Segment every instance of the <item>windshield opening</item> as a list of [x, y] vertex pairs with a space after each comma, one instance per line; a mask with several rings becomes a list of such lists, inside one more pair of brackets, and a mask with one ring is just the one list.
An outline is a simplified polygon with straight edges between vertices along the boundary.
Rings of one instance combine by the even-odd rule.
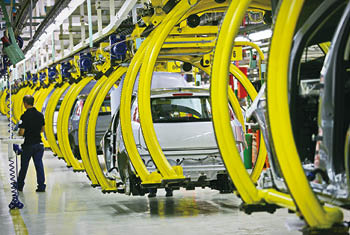
[[168, 122], [183, 122], [206, 121], [211, 121], [211, 112], [209, 100], [208, 96], [190, 96], [186, 97], [170, 97], [152, 98], [151, 101], [153, 123]]

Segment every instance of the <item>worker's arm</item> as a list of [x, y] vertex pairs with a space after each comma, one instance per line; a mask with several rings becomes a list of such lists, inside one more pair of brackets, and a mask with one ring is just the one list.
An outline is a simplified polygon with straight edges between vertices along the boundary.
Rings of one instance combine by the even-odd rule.
[[24, 133], [25, 129], [24, 128], [20, 128], [18, 132], [19, 137], [20, 136], [24, 136]]
[[45, 128], [45, 126], [42, 126], [41, 131], [42, 132], [44, 132]]

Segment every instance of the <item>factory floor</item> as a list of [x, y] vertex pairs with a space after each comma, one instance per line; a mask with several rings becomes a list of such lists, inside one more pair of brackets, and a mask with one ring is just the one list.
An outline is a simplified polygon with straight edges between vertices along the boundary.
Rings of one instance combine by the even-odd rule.
[[[26, 184], [23, 191], [19, 195], [20, 201], [24, 203], [24, 209], [9, 211], [8, 205], [11, 200], [11, 196], [7, 152], [7, 145], [0, 144], [0, 235], [23, 234], [37, 235], [48, 234], [92, 234], [96, 235], [115, 234], [141, 234], [145, 235], [170, 234], [211, 234], [255, 234], [302, 234], [297, 229], [303, 223], [293, 214], [289, 214], [287, 209], [279, 209], [273, 214], [263, 212], [247, 215], [239, 210], [240, 199], [232, 194], [224, 194], [208, 189], [198, 189], [190, 191], [182, 190], [174, 191], [174, 197], [165, 197], [165, 190], [159, 190], [156, 198], [149, 198], [145, 196], [128, 196], [120, 194], [102, 194], [99, 188], [92, 188], [85, 173], [74, 173], [71, 169], [66, 167], [65, 163], [53, 156], [51, 150], [45, 150], [44, 161], [47, 187], [44, 193], [36, 193], [36, 176], [33, 162], [31, 161], [26, 179]], [[0, 137], [7, 136], [7, 120], [4, 116], [0, 116]]]

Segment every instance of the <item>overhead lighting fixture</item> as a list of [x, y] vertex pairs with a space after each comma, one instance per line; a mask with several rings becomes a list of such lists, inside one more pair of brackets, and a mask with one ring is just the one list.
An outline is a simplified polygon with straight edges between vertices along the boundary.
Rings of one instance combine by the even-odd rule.
[[74, 10], [86, 1], [84, 0], [74, 0], [76, 1], [71, 1], [68, 5], [69, 8], [73, 8]]
[[259, 32], [249, 34], [249, 39], [253, 41], [257, 41], [265, 39], [271, 38], [272, 34], [272, 30], [270, 29], [266, 29], [268, 30], [264, 30]]

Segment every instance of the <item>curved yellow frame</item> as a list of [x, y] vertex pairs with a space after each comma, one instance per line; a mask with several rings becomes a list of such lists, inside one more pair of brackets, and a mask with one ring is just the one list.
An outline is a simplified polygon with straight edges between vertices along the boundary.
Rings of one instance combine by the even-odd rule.
[[126, 72], [127, 68], [123, 67], [120, 67], [112, 73], [109, 78], [106, 82], [101, 88], [98, 96], [97, 96], [95, 101], [91, 108], [89, 119], [87, 137], [89, 157], [90, 161], [96, 177], [101, 186], [103, 191], [117, 191], [116, 185], [116, 181], [107, 179], [104, 174], [100, 166], [97, 154], [95, 137], [96, 135], [96, 128], [97, 120], [101, 106], [102, 106], [103, 102], [109, 91], [113, 86]]
[[94, 77], [86, 77], [78, 83], [69, 95], [69, 98], [65, 99], [65, 103], [62, 102], [63, 108], [63, 112], [60, 121], [62, 121], [57, 123], [60, 124], [57, 128], [58, 140], [61, 147], [61, 150], [67, 162], [69, 162], [72, 166], [74, 171], [82, 171], [85, 169], [82, 163], [78, 161], [79, 160], [74, 157], [72, 150], [70, 146], [68, 132], [69, 120], [70, 116], [64, 114], [70, 113], [73, 107], [74, 103], [81, 91], [93, 78]]
[[144, 55], [145, 49], [149, 42], [150, 37], [154, 35], [154, 30], [146, 39], [141, 45], [131, 61], [124, 79], [122, 90], [121, 98], [120, 111], [120, 119], [122, 135], [123, 141], [127, 152], [131, 162], [137, 174], [140, 178], [143, 184], [157, 184], [161, 183], [162, 176], [156, 171], [151, 173], [148, 171], [141, 158], [138, 152], [134, 138], [132, 129], [131, 120], [131, 102], [134, 84], [142, 62]]
[[14, 123], [17, 123], [20, 119], [21, 115], [23, 114], [22, 109], [23, 101], [22, 101], [24, 96], [27, 94], [29, 94], [30, 88], [31, 87], [25, 87], [21, 89], [20, 90], [19, 92], [12, 96], [12, 101], [13, 119]]
[[43, 105], [47, 97], [54, 88], [55, 84], [51, 84], [48, 88], [44, 88], [42, 93], [39, 97], [35, 104], [36, 108], [39, 112], [42, 112]]
[[267, 98], [270, 129], [275, 152], [285, 180], [292, 195], [299, 209], [309, 226], [320, 228], [330, 228], [334, 223], [341, 222], [343, 218], [342, 212], [336, 208], [326, 208], [322, 206], [313, 192], [305, 175], [298, 153], [295, 143], [292, 130], [289, 110], [288, 93], [288, 68], [291, 48], [295, 27], [297, 23], [298, 17], [303, 5], [303, 0], [297, 1], [283, 1], [279, 9], [271, 44], [268, 69]]
[[66, 93], [63, 99], [58, 112], [56, 128], [57, 132], [57, 139], [59, 148], [62, 154], [60, 157], [63, 157], [67, 165], [67, 167], [71, 167], [72, 165], [68, 158], [67, 158], [65, 153], [65, 149], [63, 149], [67, 146], [63, 146], [62, 139], [64, 135], [68, 135], [67, 130], [65, 131], [67, 132], [63, 132], [62, 127], [62, 120], [65, 116], [66, 117], [69, 119], [69, 115], [70, 111], [66, 110], [66, 106], [67, 102], [71, 99], [71, 94], [74, 92], [78, 85], [74, 83], [74, 84], [71, 85], [69, 89]]
[[[35, 105], [37, 110], [40, 112], [42, 112], [43, 105], [46, 99], [50, 93], [54, 88], [55, 84], [51, 84], [48, 88], [44, 88], [43, 92], [42, 93], [38, 99]], [[43, 142], [45, 148], [50, 147], [49, 143], [48, 142], [43, 133], [41, 133], [42, 138], [42, 142]]]
[[[172, 29], [181, 18], [192, 6], [189, 1], [181, 0], [176, 6], [165, 18], [159, 26], [155, 29], [156, 33], [151, 39], [149, 45], [146, 49], [143, 62], [141, 67], [137, 97], [138, 97], [138, 103], [140, 123], [145, 142], [147, 146], [149, 153], [162, 176], [164, 180], [184, 179], [181, 166], [176, 166], [172, 167], [167, 160], [162, 150], [157, 138], [153, 124], [151, 110], [150, 95], [152, 76], [154, 68], [158, 55], [165, 40]], [[192, 4], [197, 3], [194, 0]]]
[[87, 122], [90, 110], [93, 103], [101, 87], [106, 81], [109, 78], [104, 75], [98, 80], [90, 92], [90, 93], [85, 101], [81, 114], [79, 122], [78, 134], [79, 148], [80, 153], [83, 164], [86, 172], [88, 176], [92, 183], [92, 186], [98, 186], [99, 184], [96, 177], [94, 172], [88, 155], [88, 151], [86, 137], [86, 133]]
[[[266, 160], [267, 153], [265, 143], [263, 140], [262, 132], [260, 136], [261, 141], [260, 142], [259, 151], [257, 159], [253, 170], [250, 176], [250, 177], [255, 184], [259, 178]], [[239, 68], [232, 64], [230, 64], [230, 68], [229, 66], [230, 71], [239, 81], [247, 91], [249, 96], [253, 100], [256, 98], [257, 94], [256, 90], [252, 84], [246, 76]]]
[[261, 66], [262, 62], [265, 58], [263, 53], [259, 46], [252, 42], [244, 41], [235, 41], [234, 44], [236, 46], [249, 46], [253, 48], [258, 52], [259, 56], [258, 64], [259, 70], [259, 77], [260, 81], [262, 79], [261, 76]]
[[250, 178], [241, 160], [241, 157], [236, 148], [232, 148], [232, 146], [236, 146], [236, 144], [232, 131], [226, 131], [231, 129], [227, 104], [228, 97], [227, 90], [229, 65], [231, 53], [233, 46], [232, 42], [238, 30], [241, 21], [248, 7], [250, 0], [245, 0], [241, 1], [232, 1], [227, 11], [218, 36], [214, 57], [211, 76], [211, 99], [213, 123], [217, 141], [220, 151], [228, 172], [244, 202], [248, 204], [254, 204], [261, 203], [262, 199]]
[[6, 99], [7, 91], [8, 90], [6, 87], [2, 93], [0, 99], [0, 112], [4, 115], [6, 115], [6, 111], [5, 107], [6, 103]]
[[67, 89], [68, 89], [69, 85], [68, 83], [64, 83], [61, 87], [57, 88], [52, 94], [48, 102], [45, 113], [45, 123], [46, 121], [45, 128], [45, 134], [52, 150], [59, 158], [62, 158], [62, 152], [61, 152], [59, 147], [56, 142], [56, 139], [54, 135], [53, 126], [54, 112], [58, 102], [60, 98], [65, 91]]

